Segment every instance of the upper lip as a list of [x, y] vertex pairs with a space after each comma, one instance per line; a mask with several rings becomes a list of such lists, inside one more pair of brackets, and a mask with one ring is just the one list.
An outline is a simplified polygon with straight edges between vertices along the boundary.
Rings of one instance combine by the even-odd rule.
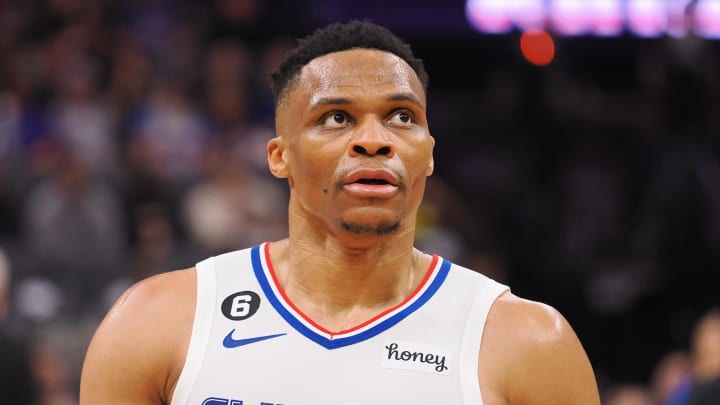
[[382, 180], [394, 186], [398, 186], [399, 182], [398, 178], [392, 173], [384, 169], [376, 169], [365, 168], [359, 169], [350, 172], [345, 178], [344, 184], [349, 184], [357, 182], [361, 180]]

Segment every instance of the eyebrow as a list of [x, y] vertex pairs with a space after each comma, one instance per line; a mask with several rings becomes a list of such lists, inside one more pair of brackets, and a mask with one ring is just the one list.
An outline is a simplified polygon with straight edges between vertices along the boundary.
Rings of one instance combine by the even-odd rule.
[[310, 110], [314, 110], [321, 107], [329, 105], [346, 105], [351, 104], [351, 100], [347, 98], [339, 97], [322, 97], [311, 104]]
[[393, 101], [409, 101], [415, 103], [419, 105], [423, 105], [422, 101], [418, 98], [415, 94], [407, 92], [403, 92], [405, 93], [400, 93], [391, 95], [388, 99], [388, 100]]
[[[352, 100], [348, 98], [342, 97], [322, 97], [313, 102], [310, 108], [311, 111], [328, 105], [347, 105], [352, 104]], [[393, 94], [386, 98], [386, 100], [391, 101], [409, 101], [419, 105], [424, 105], [421, 101], [414, 93], [405, 92]]]

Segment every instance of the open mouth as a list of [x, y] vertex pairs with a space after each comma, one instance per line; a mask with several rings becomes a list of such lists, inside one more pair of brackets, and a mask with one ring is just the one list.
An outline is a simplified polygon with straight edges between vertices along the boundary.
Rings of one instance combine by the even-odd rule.
[[362, 198], [386, 198], [396, 194], [399, 188], [394, 179], [391, 175], [382, 173], [372, 173], [367, 172], [363, 173], [358, 173], [348, 178], [343, 188], [352, 195]]
[[381, 179], [372, 178], [368, 179], [362, 178], [364, 179], [359, 179], [355, 182], [357, 183], [369, 185], [385, 185], [390, 184], [387, 180]]
[[398, 191], [399, 187], [398, 177], [387, 170], [381, 169], [364, 168], [355, 171], [347, 175], [344, 179], [344, 184], [347, 189], [358, 195], [371, 196], [379, 196], [390, 195]]

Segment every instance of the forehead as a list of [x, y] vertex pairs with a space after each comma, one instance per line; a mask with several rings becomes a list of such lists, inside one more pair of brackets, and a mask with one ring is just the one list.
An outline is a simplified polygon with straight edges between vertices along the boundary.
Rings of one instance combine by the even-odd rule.
[[396, 92], [413, 93], [418, 100], [425, 102], [425, 96], [422, 85], [415, 72], [405, 61], [392, 53], [371, 49], [353, 49], [329, 54], [316, 58], [303, 67], [298, 78], [298, 84], [292, 92], [299, 96], [305, 96], [311, 104], [316, 99], [338, 95], [348, 96], [379, 95]]

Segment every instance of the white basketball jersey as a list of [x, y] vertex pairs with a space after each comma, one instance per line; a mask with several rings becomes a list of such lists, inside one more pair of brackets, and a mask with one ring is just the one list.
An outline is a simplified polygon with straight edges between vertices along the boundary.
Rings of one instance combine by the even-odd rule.
[[269, 243], [207, 259], [197, 265], [197, 308], [186, 361], [176, 386], [171, 405], [482, 405], [477, 369], [478, 355], [487, 314], [495, 299], [509, 288], [482, 275], [436, 256], [419, 286], [405, 301], [352, 328], [341, 331], [329, 331], [304, 315], [287, 297], [278, 282], [269, 257]]

